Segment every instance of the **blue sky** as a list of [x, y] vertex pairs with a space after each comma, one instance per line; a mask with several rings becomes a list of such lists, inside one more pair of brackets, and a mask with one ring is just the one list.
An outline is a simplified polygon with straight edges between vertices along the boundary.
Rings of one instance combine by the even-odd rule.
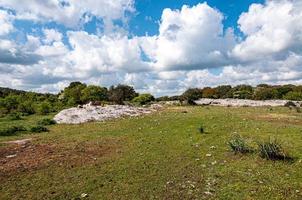
[[163, 9], [167, 8], [176, 9], [181, 9], [182, 6], [185, 5], [193, 6], [203, 2], [207, 2], [210, 6], [219, 10], [226, 16], [224, 21], [225, 27], [232, 27], [238, 31], [237, 26], [237, 21], [241, 13], [247, 11], [249, 7], [252, 3], [263, 3], [263, 0], [209, 0], [205, 1], [195, 0], [138, 0], [134, 3], [137, 10], [137, 13], [135, 17], [131, 19], [130, 24], [130, 29], [132, 34], [141, 36], [147, 33], [150, 35], [158, 34], [158, 22], [161, 18], [162, 13]]
[[72, 81], [80, 81], [90, 84], [101, 85], [107, 87], [121, 83], [131, 85], [140, 92], [149, 92], [157, 96], [181, 94], [186, 88], [213, 86], [225, 84], [235, 85], [240, 84], [249, 84], [256, 85], [260, 83], [277, 84], [302, 84], [302, 2], [298, 0], [210, 0], [206, 1], [190, 0], [89, 0], [82, 1], [72, 0], [32, 0], [28, 1], [10, 0], [0, 0], [0, 86], [45, 92], [58, 92]]

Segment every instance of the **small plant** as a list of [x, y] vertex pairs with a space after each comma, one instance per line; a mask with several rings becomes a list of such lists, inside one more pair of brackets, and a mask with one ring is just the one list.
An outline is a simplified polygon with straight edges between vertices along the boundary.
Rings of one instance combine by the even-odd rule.
[[19, 132], [26, 131], [26, 129], [22, 126], [11, 126], [13, 127], [8, 127], [0, 130], [0, 136], [10, 136], [15, 135]]
[[38, 126], [31, 127], [30, 130], [32, 133], [36, 133], [47, 132], [49, 131], [46, 127], [38, 125]]
[[8, 114], [10, 115], [8, 116], [10, 120], [22, 120], [22, 117], [20, 113], [10, 113], [12, 114]]
[[37, 124], [41, 126], [53, 125], [56, 124], [56, 121], [52, 119], [46, 118], [43, 119], [39, 121], [38, 122]]
[[285, 152], [282, 147], [282, 145], [275, 140], [269, 140], [271, 141], [263, 142], [258, 144], [260, 156], [268, 160], [291, 160], [292, 158], [288, 155]]
[[244, 138], [243, 138], [239, 135], [235, 135], [233, 139], [231, 139], [228, 143], [231, 149], [235, 154], [239, 153], [246, 154], [244, 153], [249, 153], [253, 152], [253, 149], [250, 147], [248, 145]]
[[203, 126], [201, 125], [198, 129], [201, 134], [204, 134], [205, 132], [205, 130]]

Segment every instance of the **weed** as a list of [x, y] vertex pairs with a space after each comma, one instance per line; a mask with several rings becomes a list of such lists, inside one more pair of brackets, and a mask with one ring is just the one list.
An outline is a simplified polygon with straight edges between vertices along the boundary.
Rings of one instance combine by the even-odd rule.
[[271, 141], [262, 142], [258, 144], [259, 152], [261, 157], [266, 159], [269, 160], [290, 160], [292, 159], [288, 154], [287, 155], [283, 149], [281, 144], [275, 140], [269, 140]]
[[30, 128], [30, 130], [32, 133], [36, 133], [47, 132], [49, 131], [46, 127], [38, 125], [39, 126], [34, 126]]
[[239, 135], [237, 135], [233, 137], [228, 143], [231, 149], [235, 154], [239, 153], [246, 154], [244, 153], [249, 153], [253, 152], [253, 149], [250, 147], [248, 145], [244, 138], [243, 138]]
[[43, 119], [38, 121], [37, 124], [41, 126], [53, 125], [56, 124], [56, 121], [52, 119], [46, 118]]
[[22, 126], [10, 126], [12, 127], [8, 127], [0, 130], [0, 136], [10, 136], [15, 135], [19, 132], [26, 131], [26, 129]]

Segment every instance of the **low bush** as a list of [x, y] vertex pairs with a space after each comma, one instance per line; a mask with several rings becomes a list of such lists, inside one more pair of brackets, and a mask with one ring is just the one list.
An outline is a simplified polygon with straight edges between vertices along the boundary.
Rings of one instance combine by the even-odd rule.
[[258, 144], [259, 152], [261, 157], [266, 159], [269, 160], [291, 160], [292, 158], [283, 150], [282, 145], [275, 140], [269, 140], [271, 141], [262, 142]]
[[253, 152], [253, 149], [250, 147], [249, 146], [245, 140], [245, 139], [240, 136], [241, 135], [237, 135], [233, 137], [228, 143], [231, 149], [235, 154], [239, 153], [244, 154]]
[[56, 124], [56, 121], [52, 119], [47, 118], [43, 118], [45, 119], [39, 120], [37, 124], [41, 126], [53, 125]]
[[0, 130], [0, 136], [11, 136], [15, 135], [19, 132], [26, 131], [26, 129], [22, 126], [11, 126], [13, 127], [9, 127], [1, 129]]
[[12, 120], [22, 120], [22, 117], [20, 113], [10, 113], [8, 116], [9, 119]]
[[48, 132], [49, 131], [46, 127], [39, 125], [37, 126], [35, 126], [30, 128], [30, 132], [35, 133]]
[[155, 100], [155, 98], [150, 94], [140, 94], [140, 95], [136, 97], [133, 99], [132, 100], [133, 103], [136, 103], [140, 105], [144, 105], [150, 103], [150, 102]]

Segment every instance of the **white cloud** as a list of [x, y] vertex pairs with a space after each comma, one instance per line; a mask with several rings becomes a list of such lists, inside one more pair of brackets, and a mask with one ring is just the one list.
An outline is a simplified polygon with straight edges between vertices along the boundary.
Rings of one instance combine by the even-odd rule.
[[246, 35], [246, 39], [235, 47], [233, 51], [234, 56], [244, 61], [250, 61], [264, 59], [267, 57], [286, 54], [291, 51], [295, 51], [302, 48], [302, 4], [297, 1], [284, 1], [268, 1], [265, 5], [257, 4], [252, 4], [250, 7], [248, 12], [241, 15], [238, 21], [239, 26], [241, 31]]
[[6, 11], [2, 10], [0, 10], [0, 36], [6, 35], [10, 33], [14, 28], [12, 22], [14, 17]]
[[104, 19], [106, 22], [111, 20], [120, 19], [125, 17], [125, 12], [133, 12], [134, 10], [133, 6], [134, 2], [133, 0], [116, 0], [112, 1], [104, 0], [87, 0], [83, 1], [75, 0], [29, 0], [25, 1], [15, 0], [0, 0], [0, 6], [6, 8], [15, 10], [17, 13], [17, 19], [22, 19], [38, 21], [54, 21], [63, 24], [68, 27], [76, 27], [80, 24], [89, 21], [91, 15]]
[[155, 40], [151, 48], [144, 49], [149, 57], [155, 61], [155, 66], [159, 69], [188, 69], [186, 70], [221, 66], [225, 65], [229, 62], [227, 58], [227, 51], [233, 47], [235, 43], [234, 35], [231, 29], [224, 32], [222, 21], [224, 15], [217, 10], [212, 8], [205, 3], [191, 7], [183, 6], [181, 10], [177, 10], [165, 9], [163, 12], [159, 29], [159, 34], [156, 38], [152, 37], [151, 39]]

